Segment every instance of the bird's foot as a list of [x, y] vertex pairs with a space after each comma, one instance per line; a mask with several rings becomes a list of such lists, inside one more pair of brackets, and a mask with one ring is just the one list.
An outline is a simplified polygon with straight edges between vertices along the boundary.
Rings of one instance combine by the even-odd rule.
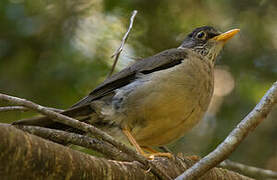
[[[158, 156], [163, 157], [173, 158], [173, 155], [171, 153], [167, 153], [159, 152], [149, 147], [143, 147], [143, 148], [142, 150], [142, 147], [140, 147], [140, 146], [136, 141], [132, 135], [131, 134], [129, 129], [128, 128], [124, 128], [126, 129], [123, 129], [123, 133], [124, 133], [130, 142], [135, 148], [138, 153], [150, 160], [152, 160], [156, 157]], [[150, 153], [147, 153], [143, 150], [144, 148], [145, 149], [145, 150], [149, 152]]]
[[190, 155], [192, 156], [184, 156], [187, 158], [193, 161], [199, 161], [201, 158], [200, 157], [195, 155]]
[[198, 161], [202, 158], [196, 155], [194, 155], [186, 156], [186, 155], [182, 153], [178, 153], [177, 156], [179, 158], [183, 160], [188, 159], [194, 161]]

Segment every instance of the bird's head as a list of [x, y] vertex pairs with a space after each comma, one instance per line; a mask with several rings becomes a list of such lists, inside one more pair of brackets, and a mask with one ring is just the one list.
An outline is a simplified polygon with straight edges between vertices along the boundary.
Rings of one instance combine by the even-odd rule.
[[208, 58], [213, 63], [226, 42], [230, 39], [241, 30], [237, 29], [233, 29], [224, 33], [222, 33], [218, 31], [212, 27], [208, 26], [204, 26], [202, 27], [197, 28], [187, 36], [179, 48], [186, 48], [190, 49], [199, 54]]

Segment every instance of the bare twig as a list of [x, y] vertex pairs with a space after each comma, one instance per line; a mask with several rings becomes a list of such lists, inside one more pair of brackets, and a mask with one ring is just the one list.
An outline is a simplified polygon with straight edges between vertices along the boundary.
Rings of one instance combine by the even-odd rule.
[[26, 111], [31, 110], [27, 108], [22, 106], [6, 106], [4, 107], [0, 107], [0, 112], [16, 111]]
[[120, 46], [111, 57], [114, 58], [115, 58], [110, 72], [108, 76], [109, 78], [113, 73], [115, 68], [118, 61], [118, 59], [123, 49], [124, 45], [126, 42], [128, 38], [130, 32], [133, 26], [134, 19], [138, 11], [136, 10], [135, 9], [132, 13], [132, 15], [130, 19], [130, 22], [129, 27], [127, 31], [123, 37], [122, 41]]
[[144, 157], [138, 154], [133, 150], [129, 148], [125, 145], [123, 143], [119, 142], [112, 137], [106, 133], [93, 126], [64, 115], [57, 113], [46, 108], [40, 105], [34, 103], [30, 101], [16, 97], [10, 96], [3, 94], [0, 93], [0, 100], [13, 104], [19, 105], [22, 106], [27, 107], [47, 116], [53, 120], [53, 121], [61, 123], [70, 126], [88, 133], [93, 135], [106, 141], [110, 143], [121, 150], [125, 153], [129, 155], [133, 158], [138, 161], [144, 165], [148, 168], [150, 167], [152, 172], [159, 177], [163, 179], [171, 179], [170, 177], [163, 172], [150, 161], [149, 161]]
[[273, 107], [277, 102], [277, 81], [272, 86], [267, 92], [262, 99], [256, 106], [237, 126], [217, 148], [212, 152], [206, 156], [182, 174], [176, 178], [177, 180], [186, 179], [194, 179], [201, 176], [210, 169], [218, 164], [229, 156], [236, 148], [248, 134], [252, 130], [254, 130], [256, 126], [260, 124], [267, 116], [269, 114]]
[[47, 109], [55, 112], [59, 112], [59, 113], [65, 110], [49, 107], [46, 107]]
[[133, 161], [134, 159], [127, 155], [128, 154], [123, 153], [116, 148], [112, 145], [103, 141], [97, 140], [99, 139], [89, 137], [87, 136], [74, 133], [70, 133], [65, 131], [34, 126], [23, 126], [19, 125], [15, 127], [17, 127], [25, 131], [49, 140], [63, 144], [72, 144], [84, 147], [98, 152], [109, 158], [122, 161]]
[[222, 162], [221, 162], [219, 166], [223, 168], [229, 169], [230, 170], [235, 171], [250, 177], [262, 179], [272, 178], [276, 178], [277, 180], [277, 172], [276, 172], [269, 170], [255, 167], [251, 166], [250, 166], [236, 162], [234, 162], [230, 160], [226, 160]]
[[[0, 107], [0, 112], [4, 112], [15, 111], [25, 111], [23, 112], [28, 111], [32, 110], [23, 106], [3, 106], [5, 107]], [[57, 112], [61, 112], [64, 110], [49, 107], [45, 107], [48, 108], [50, 110]]]

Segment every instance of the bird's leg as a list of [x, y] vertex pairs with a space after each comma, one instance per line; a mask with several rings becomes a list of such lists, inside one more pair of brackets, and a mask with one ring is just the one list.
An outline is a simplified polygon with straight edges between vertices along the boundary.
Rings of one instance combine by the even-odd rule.
[[148, 154], [144, 152], [140, 146], [136, 141], [132, 135], [129, 129], [130, 128], [125, 128], [127, 127], [123, 128], [123, 132], [128, 139], [131, 145], [133, 145], [138, 153], [148, 158], [150, 158], [146, 155]]
[[130, 128], [125, 127], [124, 129], [123, 127], [123, 133], [125, 134], [129, 141], [135, 148], [137, 152], [148, 159], [153, 160], [155, 156], [165, 156], [171, 158], [172, 158], [172, 154], [168, 153], [162, 153], [155, 150], [151, 148], [147, 147], [142, 147], [151, 153], [149, 154], [145, 152], [144, 151], [136, 141], [134, 137], [132, 135], [129, 129]]
[[160, 152], [152, 148], [145, 146], [142, 147], [142, 148], [150, 153], [158, 153]]

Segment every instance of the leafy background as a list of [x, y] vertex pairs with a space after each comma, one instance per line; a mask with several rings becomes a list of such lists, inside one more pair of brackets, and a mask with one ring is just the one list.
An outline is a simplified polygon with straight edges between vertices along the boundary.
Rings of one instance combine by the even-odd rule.
[[[227, 44], [217, 64], [215, 94], [209, 110], [203, 121], [183, 138], [168, 147], [175, 152], [183, 152], [203, 156], [215, 148], [240, 121], [256, 104], [267, 90], [277, 78], [277, 25], [276, 21], [277, 13], [277, 1], [263, 0], [185, 0], [168, 1], [164, 0], [117, 0], [75, 0], [1, 0], [0, 5], [0, 92], [28, 99], [43, 105], [64, 109], [69, 107], [84, 96], [105, 79], [111, 68], [112, 61], [110, 57], [120, 44], [121, 39], [127, 28], [132, 10], [137, 9], [139, 13], [135, 19], [135, 23], [117, 68], [119, 70], [139, 58], [152, 55], [166, 49], [178, 46], [186, 35], [196, 27], [204, 25], [212, 25], [223, 32], [232, 28], [240, 28], [242, 32]], [[252, 133], [247, 138], [231, 156], [230, 159], [255, 166], [277, 170], [277, 125], [276, 121], [277, 113], [276, 107], [268, 118]], [[18, 113], [0, 113], [0, 122], [10, 122], [31, 115], [33, 113], [16, 112]]]

